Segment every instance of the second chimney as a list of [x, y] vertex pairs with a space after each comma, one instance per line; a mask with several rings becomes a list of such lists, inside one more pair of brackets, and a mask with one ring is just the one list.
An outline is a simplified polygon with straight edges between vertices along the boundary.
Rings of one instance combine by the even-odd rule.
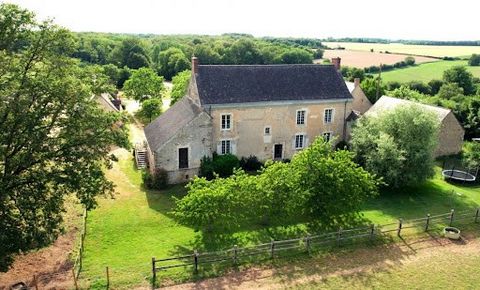
[[197, 72], [198, 74], [198, 66], [199, 62], [197, 57], [193, 56], [192, 57], [191, 62], [192, 72], [196, 74]]
[[354, 86], [355, 88], [359, 86], [360, 84], [360, 78], [354, 78]]
[[341, 69], [341, 58], [339, 57], [335, 57], [337, 58], [333, 58], [332, 57], [331, 62], [336, 69], [339, 70]]

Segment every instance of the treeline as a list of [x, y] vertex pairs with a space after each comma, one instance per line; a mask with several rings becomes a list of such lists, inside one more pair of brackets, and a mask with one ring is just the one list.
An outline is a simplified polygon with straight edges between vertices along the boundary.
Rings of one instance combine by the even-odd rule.
[[[190, 69], [190, 59], [192, 55], [197, 56], [202, 64], [297, 64], [312, 63], [314, 58], [317, 58], [323, 54], [322, 45], [318, 39], [298, 38], [256, 38], [250, 35], [240, 34], [227, 34], [219, 36], [181, 35], [162, 36], [154, 35], [137, 35], [94, 33], [77, 33], [78, 45], [73, 56], [86, 63], [101, 65], [114, 65], [120, 69], [137, 69], [143, 67], [149, 67], [153, 69], [160, 75], [169, 80], [179, 72]], [[120, 88], [123, 80], [119, 80]]]
[[340, 42], [363, 43], [378, 43], [382, 44], [399, 43], [415, 45], [419, 45], [452, 46], [480, 46], [480, 40], [468, 41], [467, 40], [461, 41], [444, 41], [422, 40], [407, 40], [399, 39], [401, 40], [396, 40], [377, 38], [333, 38], [328, 38], [320, 40], [326, 42]]

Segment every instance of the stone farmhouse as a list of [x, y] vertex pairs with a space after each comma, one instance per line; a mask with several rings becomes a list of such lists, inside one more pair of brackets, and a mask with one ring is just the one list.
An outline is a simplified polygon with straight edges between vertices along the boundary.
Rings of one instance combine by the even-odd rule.
[[[261, 160], [273, 159], [277, 160], [290, 159], [295, 153], [309, 145], [316, 137], [321, 136], [328, 140], [334, 138], [336, 143], [348, 137], [347, 118], [354, 109], [364, 113], [367, 99], [357, 84], [346, 84], [339, 72], [340, 58], [332, 65], [201, 65], [195, 56], [192, 60], [192, 75], [187, 94], [163, 114], [156, 119], [145, 128], [149, 169], [162, 168], [168, 171], [170, 183], [184, 182], [198, 173], [201, 157], [210, 156], [215, 152], [222, 154], [232, 153], [240, 157], [254, 155]], [[355, 108], [353, 104], [362, 104]]]
[[461, 151], [464, 137], [464, 129], [456, 118], [451, 110], [440, 107], [433, 106], [387, 96], [382, 96], [366, 113], [366, 115], [379, 114], [377, 113], [395, 109], [395, 107], [413, 104], [418, 105], [429, 111], [433, 112], [438, 118], [440, 125], [437, 147], [435, 153], [435, 157], [447, 155], [456, 154]]

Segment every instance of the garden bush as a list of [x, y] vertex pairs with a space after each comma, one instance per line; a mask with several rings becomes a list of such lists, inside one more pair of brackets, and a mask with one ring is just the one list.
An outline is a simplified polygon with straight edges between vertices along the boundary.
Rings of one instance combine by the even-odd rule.
[[260, 170], [263, 165], [263, 163], [259, 161], [257, 157], [252, 155], [248, 156], [250, 157], [242, 157], [240, 160], [239, 164], [242, 169], [246, 171], [256, 171]]
[[149, 189], [159, 190], [164, 189], [168, 186], [168, 173], [165, 169], [161, 168], [157, 168], [154, 173], [153, 175], [147, 170], [144, 171], [142, 175], [143, 183], [146, 188]]
[[199, 176], [207, 178], [205, 179], [209, 180], [213, 179], [217, 175], [220, 177], [228, 177], [233, 174], [235, 168], [240, 168], [240, 161], [235, 155], [231, 154], [217, 155], [219, 154], [214, 153], [212, 157], [204, 156], [201, 161]]

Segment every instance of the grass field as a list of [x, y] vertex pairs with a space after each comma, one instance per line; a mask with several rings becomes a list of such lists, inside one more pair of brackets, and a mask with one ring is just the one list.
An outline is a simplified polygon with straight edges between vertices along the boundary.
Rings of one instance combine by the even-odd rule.
[[[467, 65], [467, 61], [436, 61], [438, 62], [426, 63], [411, 67], [397, 69], [385, 72], [382, 73], [382, 80], [385, 82], [396, 81], [400, 82], [419, 81], [427, 82], [433, 79], [442, 79], [443, 73], [446, 70], [454, 66], [463, 65]], [[475, 77], [480, 77], [480, 66], [475, 67], [467, 66], [467, 70], [471, 72]]]
[[[120, 160], [108, 173], [108, 177], [116, 182], [118, 194], [113, 198], [100, 199], [98, 208], [90, 212], [88, 220], [83, 269], [81, 275], [82, 283], [94, 289], [105, 287], [105, 266], [110, 267], [111, 286], [115, 288], [128, 288], [139, 285], [148, 286], [151, 269], [150, 259], [153, 255], [158, 258], [187, 253], [194, 249], [226, 249], [235, 244], [242, 245], [269, 241], [271, 237], [281, 239], [305, 234], [305, 228], [301, 226], [277, 229], [254, 227], [229, 235], [217, 236], [213, 239], [203, 236], [189, 228], [177, 224], [170, 212], [174, 203], [174, 197], [180, 198], [185, 192], [182, 186], [176, 186], [162, 192], [153, 192], [144, 190], [141, 185], [141, 173], [135, 169], [129, 152], [118, 150]], [[365, 218], [376, 224], [396, 221], [400, 217], [407, 218], [422, 217], [428, 212], [433, 214], [447, 212], [452, 208], [459, 210], [474, 207], [480, 205], [480, 188], [455, 186], [445, 182], [439, 177], [438, 172], [436, 178], [419, 187], [406, 189], [401, 192], [389, 192], [366, 204], [363, 211]], [[192, 279], [191, 272], [179, 270], [166, 273], [159, 273], [159, 279], [181, 281]]]
[[[404, 61], [407, 56], [402, 54], [388, 54], [376, 52], [364, 51], [342, 50], [325, 50], [324, 55], [323, 54], [324, 59], [331, 59], [335, 57], [341, 57], [341, 65], [352, 67], [363, 68], [373, 66], [378, 66], [382, 64], [388, 64], [392, 65], [400, 61]], [[422, 63], [429, 62], [438, 61], [438, 59], [429, 57], [415, 56], [415, 60], [417, 64]], [[317, 62], [321, 62], [324, 60], [314, 60]]]
[[480, 46], [444, 46], [422, 45], [410, 45], [398, 43], [385, 44], [375, 43], [360, 43], [338, 42], [324, 42], [323, 44], [330, 48], [343, 47], [348, 50], [370, 51], [372, 48], [376, 52], [383, 52], [387, 51], [391, 53], [395, 53], [416, 55], [438, 57], [443, 57], [447, 56], [452, 57], [460, 57], [469, 56], [474, 53], [480, 53]]

